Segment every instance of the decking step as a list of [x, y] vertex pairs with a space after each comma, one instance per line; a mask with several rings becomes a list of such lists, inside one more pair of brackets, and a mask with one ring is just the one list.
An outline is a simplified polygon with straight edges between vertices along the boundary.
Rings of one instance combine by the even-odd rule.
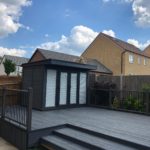
[[79, 145], [73, 142], [60, 137], [56, 135], [53, 134], [42, 138], [41, 141], [41, 146], [42, 144], [45, 148], [49, 149], [53, 148], [51, 149], [58, 150], [91, 150], [87, 148]]
[[101, 149], [106, 150], [136, 150], [138, 149], [134, 148], [124, 145], [120, 143], [117, 143], [117, 142], [102, 138], [103, 137], [98, 137], [81, 131], [69, 128], [66, 127], [66, 128], [59, 129], [54, 131], [54, 134], [67, 140], [69, 140], [78, 144], [83, 145], [93, 150], [103, 150]]

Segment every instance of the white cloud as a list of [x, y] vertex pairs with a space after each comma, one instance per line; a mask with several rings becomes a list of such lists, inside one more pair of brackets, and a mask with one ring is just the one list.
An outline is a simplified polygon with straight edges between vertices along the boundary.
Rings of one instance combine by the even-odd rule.
[[144, 49], [150, 44], [150, 40], [146, 41], [145, 43], [141, 43], [137, 40], [133, 39], [128, 39], [127, 42], [134, 45], [139, 48], [143, 50]]
[[12, 48], [11, 49], [3, 47], [0, 47], [0, 56], [7, 55], [20, 56], [25, 56], [26, 55], [26, 51], [25, 50]]
[[103, 0], [103, 2], [111, 2], [109, 1], [116, 2], [131, 3], [132, 7], [133, 14], [135, 19], [135, 24], [141, 27], [150, 27], [150, 0]]
[[45, 34], [44, 37], [47, 38], [49, 37], [49, 34]]
[[112, 30], [103, 30], [102, 32], [112, 37], [115, 37], [116, 36], [114, 31]]
[[148, 0], [134, 0], [132, 7], [133, 12], [135, 17], [135, 22], [138, 26], [145, 27], [150, 27], [150, 1]]
[[31, 4], [31, 0], [0, 0], [0, 36], [1, 38], [7, 36], [9, 34], [16, 33], [20, 27], [26, 28], [27, 30], [31, 29], [27, 26], [27, 27], [23, 25], [20, 23], [19, 22], [19, 16], [20, 18], [22, 11], [21, 13], [22, 7], [26, 6], [30, 6]]
[[54, 51], [57, 51], [72, 54], [76, 55], [80, 55], [85, 49], [94, 39], [98, 34], [98, 32], [96, 32], [89, 28], [85, 26], [80, 25], [78, 26], [73, 27], [71, 31], [69, 36], [62, 35], [60, 39], [60, 40], [54, 42], [52, 41], [47, 42], [40, 45], [38, 47]]

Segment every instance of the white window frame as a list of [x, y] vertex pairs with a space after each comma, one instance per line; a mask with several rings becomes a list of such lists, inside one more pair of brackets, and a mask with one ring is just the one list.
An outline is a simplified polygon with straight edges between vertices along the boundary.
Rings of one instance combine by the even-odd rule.
[[147, 58], [144, 58], [144, 65], [147, 65]]
[[138, 56], [138, 64], [141, 64], [141, 58], [142, 60], [141, 56]]
[[133, 54], [129, 54], [129, 63], [134, 63], [134, 55]]

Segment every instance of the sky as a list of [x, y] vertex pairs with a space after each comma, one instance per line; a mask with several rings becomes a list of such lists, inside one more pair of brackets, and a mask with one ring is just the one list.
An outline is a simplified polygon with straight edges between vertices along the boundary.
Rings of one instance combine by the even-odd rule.
[[133, 44], [138, 47], [142, 50], [150, 44], [150, 0], [0, 0], [0, 56], [3, 56], [4, 54], [20, 56], [26, 57], [30, 57], [34, 52], [36, 48], [40, 48], [66, 53], [76, 55], [80, 55], [88, 46], [95, 38], [100, 32], [102, 32], [109, 35], [123, 40]]

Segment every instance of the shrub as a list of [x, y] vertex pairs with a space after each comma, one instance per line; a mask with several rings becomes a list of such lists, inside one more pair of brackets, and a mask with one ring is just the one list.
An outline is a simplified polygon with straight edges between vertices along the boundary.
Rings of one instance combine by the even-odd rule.
[[120, 108], [120, 102], [118, 98], [117, 97], [116, 95], [113, 101], [112, 107], [116, 109], [119, 108]]
[[145, 92], [150, 92], [150, 84], [143, 84], [142, 87], [142, 91]]
[[139, 98], [139, 100], [131, 95], [129, 95], [126, 99], [124, 103], [124, 108], [130, 110], [143, 111], [144, 109], [144, 105], [143, 105], [141, 100]]
[[6, 59], [3, 63], [5, 71], [5, 72], [7, 75], [7, 76], [11, 75], [9, 74], [13, 72], [16, 70], [16, 67], [14, 63], [10, 60]]

